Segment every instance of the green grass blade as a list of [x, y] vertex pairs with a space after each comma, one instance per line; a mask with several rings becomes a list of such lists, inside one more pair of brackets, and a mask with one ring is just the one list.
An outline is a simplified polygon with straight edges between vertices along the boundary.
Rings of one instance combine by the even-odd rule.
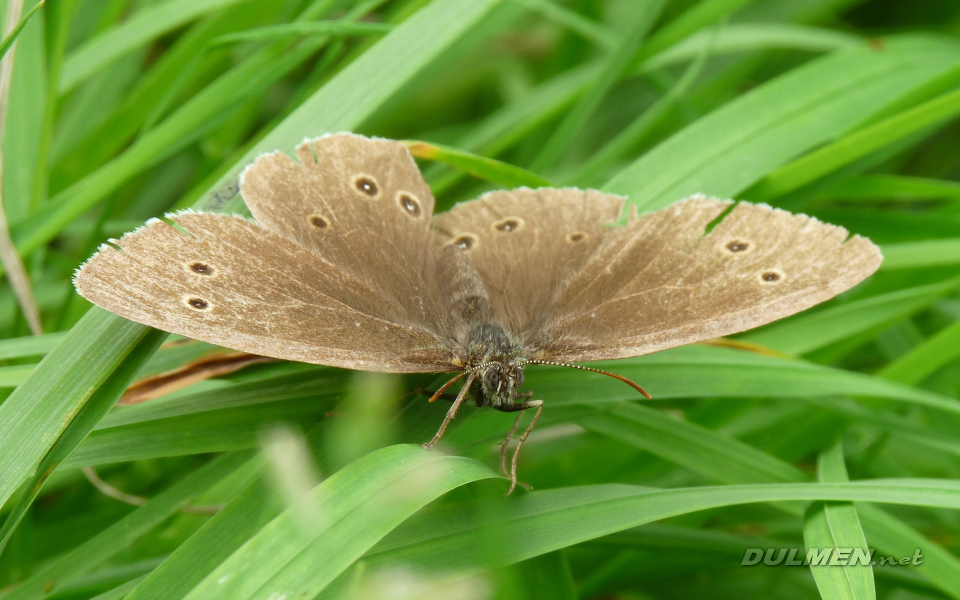
[[876, 373], [877, 376], [908, 384], [919, 384], [936, 371], [956, 358], [960, 353], [960, 321], [956, 321], [942, 329], [909, 352], [890, 363]]
[[574, 32], [598, 46], [607, 50], [611, 50], [616, 46], [618, 34], [603, 25], [585, 17], [574, 11], [549, 0], [513, 0], [518, 4], [522, 5], [563, 26]]
[[444, 163], [462, 170], [476, 177], [510, 188], [525, 186], [533, 188], [554, 186], [551, 182], [537, 174], [519, 167], [450, 147], [421, 141], [404, 141], [413, 157]]
[[38, 356], [44, 355], [53, 349], [67, 334], [59, 331], [59, 333], [50, 333], [39, 336], [32, 336], [0, 340], [0, 360], [6, 360], [14, 358], [18, 358]]
[[243, 0], [168, 0], [143, 9], [122, 24], [89, 41], [69, 54], [65, 59], [59, 84], [59, 93], [65, 94], [100, 69], [105, 67], [124, 54], [155, 39], [160, 36], [204, 15], [242, 1]]
[[24, 16], [23, 16], [14, 28], [0, 43], [0, 59], [2, 59], [19, 36], [23, 29], [37, 11], [44, 5], [46, 0], [41, 0]]
[[630, 63], [630, 71], [635, 70], [647, 60], [671, 47], [705, 27], [715, 23], [753, 1], [754, 0], [704, 0], [693, 5], [683, 13], [658, 30], [637, 54]]
[[101, 310], [92, 310], [47, 356], [28, 377], [0, 406], [0, 503], [6, 502], [12, 492], [27, 478], [33, 475], [36, 467], [89, 399], [120, 365], [133, 349], [147, 335], [147, 328], [129, 322]]
[[[841, 599], [854, 600], [875, 600], [876, 593], [872, 567], [869, 563], [872, 557], [855, 508], [852, 503], [817, 503], [808, 508], [804, 524], [804, 540], [806, 547], [821, 550], [827, 548], [860, 551], [856, 558], [850, 559], [857, 564], [847, 564], [842, 566], [810, 565], [821, 596], [825, 600]], [[832, 483], [848, 481], [841, 442], [821, 452], [818, 458], [818, 478], [821, 482]], [[861, 564], [865, 558], [868, 564]]]
[[[960, 484], [954, 481], [928, 479], [863, 481], [844, 483], [785, 483], [686, 488], [664, 490], [621, 485], [592, 485], [530, 493], [515, 499], [484, 502], [478, 507], [465, 507], [458, 519], [415, 520], [384, 541], [368, 558], [371, 565], [396, 559], [439, 571], [477, 569], [478, 558], [476, 550], [479, 541], [499, 551], [486, 553], [479, 559], [484, 569], [509, 564], [561, 548], [655, 521], [717, 507], [766, 502], [808, 501], [863, 501], [960, 509]], [[471, 514], [483, 514], [483, 520], [471, 519]]]
[[946, 180], [898, 175], [868, 174], [846, 179], [817, 193], [818, 200], [833, 200], [837, 199], [850, 200], [919, 200], [942, 199], [955, 201], [960, 200], [960, 183]]
[[189, 474], [164, 491], [152, 498], [149, 503], [133, 511], [92, 538], [40, 569], [6, 596], [4, 600], [33, 600], [47, 597], [49, 593], [110, 559], [113, 555], [126, 548], [140, 537], [188, 504], [192, 498], [243, 465], [250, 457], [248, 452], [222, 456]]
[[960, 238], [950, 238], [946, 239], [930, 240], [892, 244], [885, 244], [882, 249], [884, 254], [884, 262], [880, 269], [893, 271], [894, 270], [911, 269], [960, 264]]
[[915, 37], [889, 41], [883, 53], [865, 47], [850, 48], [816, 60], [774, 79], [735, 99], [678, 132], [641, 157], [606, 184], [605, 191], [626, 195], [643, 210], [655, 210], [697, 192], [732, 198], [781, 165], [815, 147], [838, 137], [910, 90], [920, 87], [960, 64], [960, 46], [942, 39]]
[[338, 37], [367, 36], [383, 35], [390, 32], [394, 28], [392, 24], [358, 22], [335, 20], [325, 21], [305, 21], [264, 27], [223, 35], [218, 37], [211, 41], [211, 46], [236, 44], [242, 42], [261, 41], [271, 41], [277, 39], [285, 39], [320, 34]]
[[[855, 372], [821, 366], [800, 360], [791, 360], [758, 355], [750, 352], [694, 345], [661, 352], [633, 359], [599, 362], [597, 366], [617, 373], [640, 383], [657, 399], [708, 397], [749, 397], [808, 398], [835, 395], [880, 397], [932, 407], [952, 413], [960, 412], [960, 403], [957, 399]], [[550, 400], [551, 406], [582, 403], [585, 399], [595, 402], [634, 401], [638, 399], [637, 392], [624, 384], [605, 376], [555, 367], [543, 367], [526, 372], [529, 387]]]
[[691, 468], [713, 480], [728, 483], [799, 482], [807, 479], [803, 473], [791, 465], [736, 439], [724, 437], [685, 421], [669, 416], [658, 410], [635, 404], [616, 404], [611, 406], [594, 406], [592, 413], [578, 419], [576, 423], [588, 429], [653, 453], [668, 460]]
[[765, 200], [781, 196], [827, 175], [867, 155], [921, 131], [932, 133], [960, 113], [960, 89], [945, 94], [847, 136], [800, 158], [776, 170], [745, 192], [750, 199]]
[[814, 52], [828, 52], [863, 44], [863, 39], [857, 36], [829, 29], [787, 24], [767, 23], [726, 23], [717, 31], [701, 30], [652, 57], [642, 65], [641, 71], [646, 72], [695, 60], [705, 47], [711, 47], [710, 53], [718, 55], [782, 48]]
[[107, 414], [130, 383], [138, 370], [166, 337], [166, 333], [152, 329], [82, 407], [44, 457], [36, 470], [37, 471], [0, 529], [0, 554], [6, 545], [11, 535], [30, 506], [46, 480], [71, 454], [103, 417]]
[[531, 170], [540, 171], [549, 166], [563, 153], [586, 122], [622, 75], [630, 61], [634, 57], [662, 11], [665, 4], [664, 0], [644, 0], [643, 5], [632, 12], [630, 25], [618, 44], [604, 62], [596, 78], [588, 87], [547, 140], [531, 165]]
[[493, 473], [485, 466], [468, 459], [431, 454], [416, 446], [391, 446], [367, 455], [338, 472], [311, 492], [308, 502], [316, 507], [315, 522], [303, 522], [297, 512], [291, 509], [272, 521], [211, 573], [184, 598], [191, 599], [265, 599], [285, 594], [289, 597], [313, 597], [381, 538], [421, 507], [449, 490], [479, 479], [493, 477]]
[[902, 319], [927, 307], [956, 290], [960, 284], [960, 277], [941, 282], [877, 295], [794, 317], [739, 336], [739, 339], [796, 355], [805, 354], [839, 341]]
[[[281, 508], [273, 496], [274, 490], [262, 479], [252, 483], [229, 502], [196, 533], [187, 540], [139, 584], [127, 600], [164, 600], [183, 597], [218, 565], [225, 560], [278, 514]], [[263, 463], [258, 457], [257, 462]]]

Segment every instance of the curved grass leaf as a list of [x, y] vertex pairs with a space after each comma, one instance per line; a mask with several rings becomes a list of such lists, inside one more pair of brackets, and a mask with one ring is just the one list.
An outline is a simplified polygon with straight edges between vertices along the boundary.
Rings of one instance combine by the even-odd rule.
[[878, 174], [866, 174], [849, 178], [818, 192], [817, 196], [819, 200], [841, 199], [846, 200], [922, 200], [937, 199], [960, 200], [960, 183], [946, 180], [898, 175]]
[[167, 1], [143, 9], [121, 25], [110, 30], [104, 34], [91, 40], [72, 52], [66, 57], [58, 87], [61, 94], [66, 93], [100, 69], [105, 67], [124, 54], [170, 31], [203, 15], [237, 3], [244, 0], [165, 0]]
[[242, 466], [250, 457], [250, 453], [236, 453], [222, 456], [199, 468], [156, 496], [148, 503], [125, 516], [92, 538], [43, 567], [5, 596], [5, 600], [30, 600], [44, 598], [72, 580], [109, 560], [115, 554], [126, 548], [140, 537], [188, 504], [191, 499], [221, 479]]
[[678, 132], [638, 159], [606, 184], [605, 191], [626, 195], [644, 211], [655, 210], [687, 196], [700, 192], [721, 197], [735, 196], [779, 166], [815, 147], [838, 137], [911, 90], [921, 87], [960, 65], [960, 46], [951, 41], [929, 37], [910, 37], [889, 41], [881, 53], [866, 46], [849, 48], [811, 62], [768, 82], [728, 103]]
[[884, 254], [884, 261], [880, 268], [889, 271], [933, 267], [956, 264], [960, 263], [960, 238], [950, 238], [948, 239], [929, 240], [891, 244], [885, 244], [882, 249]]
[[[823, 599], [874, 600], [876, 595], [870, 552], [853, 503], [815, 503], [806, 512], [804, 526], [804, 541], [807, 548], [820, 550], [831, 549], [831, 554], [836, 554], [838, 549], [853, 550], [849, 563], [841, 566], [815, 565], [811, 563], [810, 567]], [[837, 443], [820, 454], [818, 458], [818, 480], [827, 483], [848, 481], [841, 443]], [[857, 550], [856, 558], [852, 558]], [[862, 564], [865, 559], [868, 564]]]
[[553, 185], [550, 181], [530, 171], [505, 163], [446, 146], [420, 141], [406, 141], [405, 143], [413, 157], [444, 163], [453, 166], [479, 178], [493, 182], [508, 188], [512, 188], [524, 186], [535, 188], [542, 187], [549, 187]]
[[44, 5], [46, 0], [41, 0], [24, 16], [23, 16], [14, 28], [0, 43], [0, 59], [2, 59], [19, 36], [23, 29], [36, 12]]
[[[706, 397], [761, 397], [794, 398], [845, 395], [885, 398], [937, 408], [952, 413], [960, 412], [960, 401], [924, 390], [849, 371], [816, 365], [805, 361], [783, 359], [730, 349], [706, 346], [688, 346], [637, 358], [597, 363], [602, 368], [630, 378], [643, 386], [657, 399]], [[574, 403], [637, 400], [638, 392], [620, 382], [602, 375], [554, 367], [528, 369], [526, 376], [529, 388], [537, 390], [538, 397], [545, 398], [549, 406]]]
[[306, 21], [263, 27], [219, 36], [211, 41], [211, 45], [226, 45], [254, 41], [267, 41], [277, 39], [301, 37], [305, 35], [313, 35], [322, 34], [334, 36], [369, 36], [384, 35], [394, 28], [392, 24], [359, 22], [335, 20], [326, 21]]
[[865, 156], [922, 131], [933, 132], [936, 128], [960, 113], [960, 89], [945, 94], [853, 133], [788, 164], [772, 172], [745, 192], [751, 199], [765, 200], [786, 194], [839, 169]]
[[494, 476], [488, 468], [468, 459], [431, 454], [415, 446], [393, 446], [371, 453], [341, 470], [312, 491], [308, 501], [317, 508], [313, 521], [303, 522], [295, 510], [288, 510], [264, 527], [186, 595], [187, 599], [253, 599], [313, 597], [380, 539], [418, 509], [449, 490], [469, 482]]
[[148, 328], [123, 320], [105, 311], [97, 310], [92, 312], [60, 342], [7, 399], [0, 406], [0, 505], [25, 480], [33, 474], [42, 459], [89, 400], [148, 333]]
[[741, 335], [738, 339], [768, 347], [784, 352], [798, 355], [808, 353], [834, 343], [877, 328], [904, 318], [925, 308], [954, 291], [960, 286], [960, 278], [953, 278], [942, 282], [895, 291], [849, 302], [814, 312], [802, 314]]
[[15, 529], [48, 478], [69, 456], [110, 409], [129, 384], [137, 371], [160, 344], [167, 335], [163, 332], [152, 330], [143, 339], [80, 409], [47, 453], [37, 468], [37, 472], [27, 484], [23, 493], [0, 528], [0, 554], [5, 547]]
[[877, 376], [908, 384], [916, 384], [921, 382], [937, 370], [955, 359], [960, 353], [960, 319], [944, 328], [909, 352], [888, 364], [876, 373]]

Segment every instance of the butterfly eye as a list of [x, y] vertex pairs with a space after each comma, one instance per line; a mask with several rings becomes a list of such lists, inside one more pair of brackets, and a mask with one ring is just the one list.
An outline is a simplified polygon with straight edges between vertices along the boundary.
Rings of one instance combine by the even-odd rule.
[[515, 369], [515, 376], [516, 388], [522, 387], [524, 380], [524, 371], [521, 369]]
[[484, 383], [487, 388], [492, 389], [498, 389], [500, 385], [500, 369], [497, 367], [491, 367], [484, 372]]

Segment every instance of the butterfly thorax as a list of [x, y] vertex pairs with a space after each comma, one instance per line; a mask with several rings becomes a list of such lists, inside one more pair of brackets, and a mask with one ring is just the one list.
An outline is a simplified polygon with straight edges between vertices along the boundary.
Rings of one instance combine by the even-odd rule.
[[475, 326], [470, 335], [467, 351], [469, 357], [467, 369], [478, 369], [478, 376], [470, 390], [478, 406], [500, 407], [513, 404], [517, 401], [519, 387], [522, 385], [524, 377], [521, 365], [526, 359], [521, 341], [498, 324], [488, 321]]

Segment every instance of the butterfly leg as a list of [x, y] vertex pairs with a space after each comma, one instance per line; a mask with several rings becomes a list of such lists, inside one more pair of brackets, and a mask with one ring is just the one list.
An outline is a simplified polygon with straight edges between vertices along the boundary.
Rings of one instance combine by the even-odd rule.
[[500, 469], [505, 478], [510, 478], [511, 476], [506, 467], [506, 462], [507, 450], [509, 443], [512, 439], [515, 432], [523, 416], [524, 412], [522, 409], [518, 414], [513, 425], [502, 442], [500, 454]]
[[422, 446], [425, 449], [430, 449], [436, 445], [443, 435], [451, 420], [454, 419], [466, 396], [466, 394], [476, 375], [472, 372], [464, 384], [446, 415], [439, 429], [433, 439]]
[[525, 441], [536, 425], [543, 411], [543, 400], [534, 400], [496, 408], [503, 412], [510, 412], [519, 411], [520, 413], [505, 441], [501, 449], [501, 468], [507, 476], [505, 465], [505, 453], [506, 445], [511, 438], [525, 410], [531, 408], [537, 409], [533, 419], [522, 435], [519, 437], [517, 447], [514, 452], [511, 462], [511, 468], [508, 477], [510, 478], [511, 484], [505, 495], [510, 495], [514, 490], [518, 484], [517, 475], [517, 468], [520, 452]]

